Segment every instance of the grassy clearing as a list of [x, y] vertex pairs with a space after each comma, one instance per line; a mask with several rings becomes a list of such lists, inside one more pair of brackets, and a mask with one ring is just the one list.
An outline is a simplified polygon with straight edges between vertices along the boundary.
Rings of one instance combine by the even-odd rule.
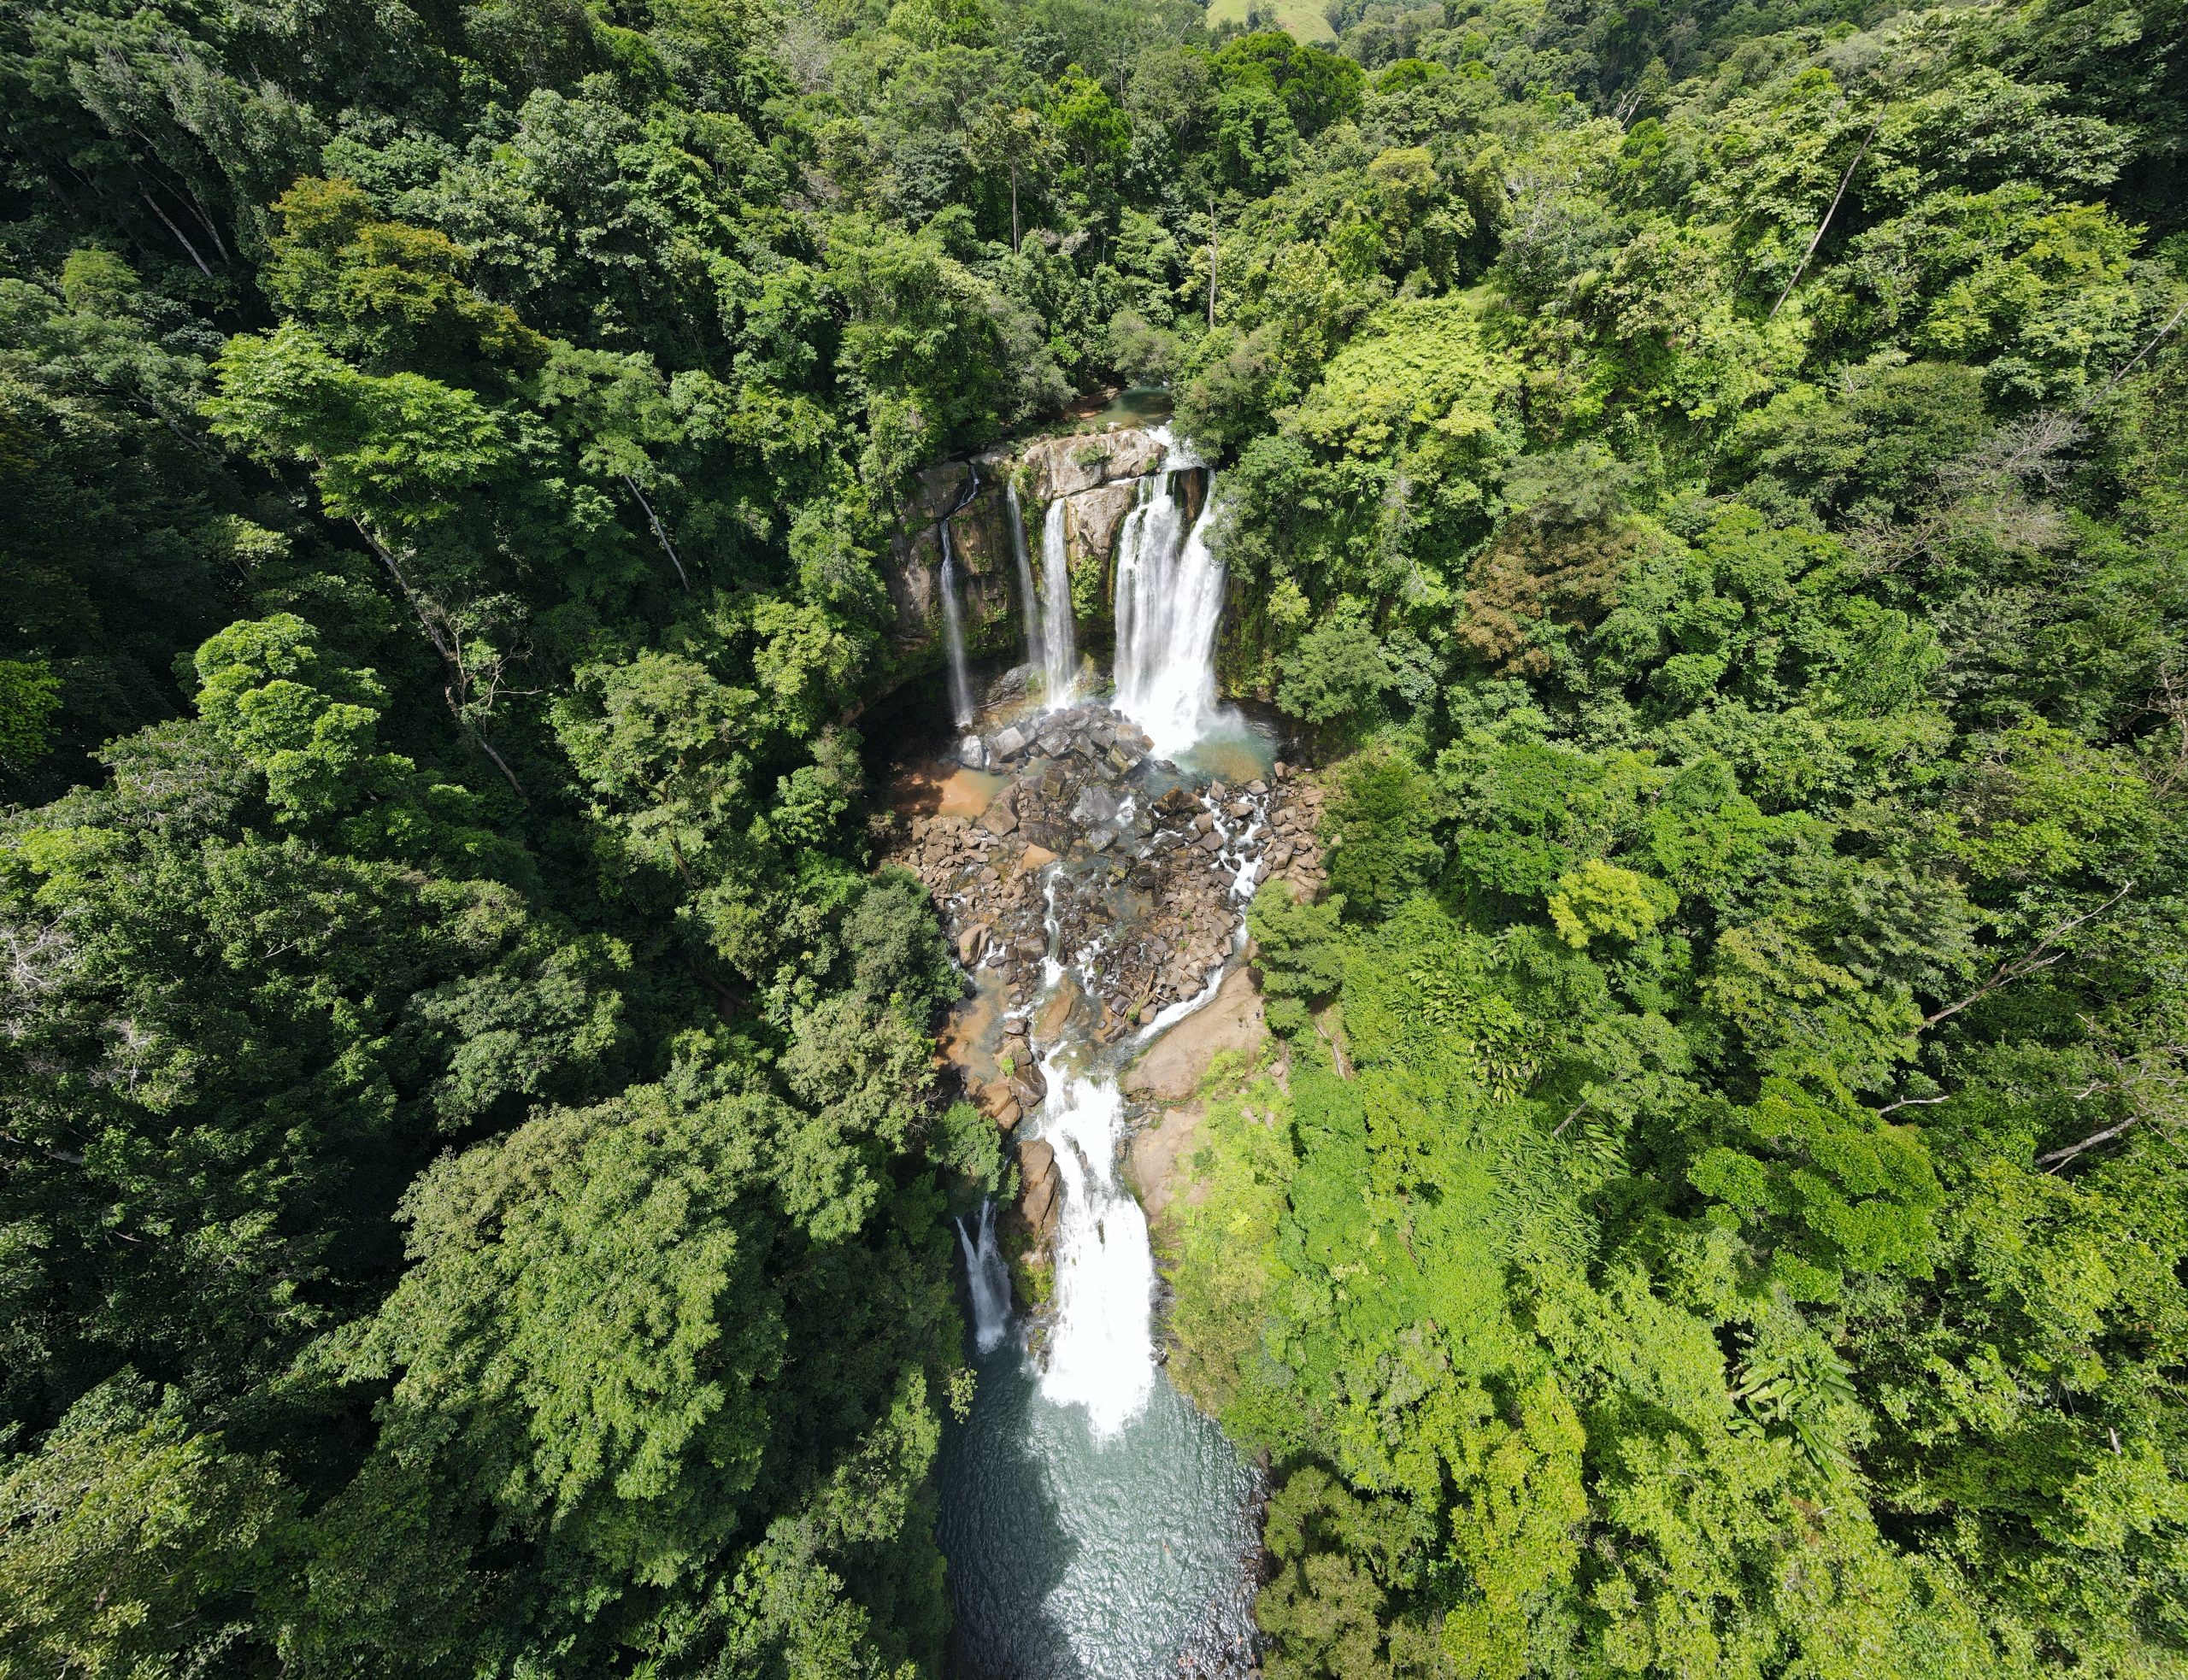
[[[1261, 9], [1297, 39], [1328, 44], [1336, 38], [1324, 14], [1323, 0], [1260, 0]], [[1206, 15], [1210, 27], [1226, 22], [1244, 23], [1251, 0], [1211, 0]]]

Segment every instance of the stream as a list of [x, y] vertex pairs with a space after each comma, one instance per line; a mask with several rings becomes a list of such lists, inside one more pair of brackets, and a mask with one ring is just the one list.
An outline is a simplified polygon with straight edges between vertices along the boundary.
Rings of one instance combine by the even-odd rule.
[[[1212, 653], [1223, 594], [1222, 568], [1208, 540], [1213, 496], [1188, 526], [1182, 479], [1198, 465], [1174, 453], [1146, 483], [1119, 543], [1115, 699], [1106, 705], [1073, 692], [1071, 612], [1046, 541], [1040, 602], [1022, 600], [1028, 668], [1047, 681], [1029, 705], [970, 720], [955, 779], [980, 818], [937, 816], [909, 862], [933, 890], [975, 990], [953, 1029], [996, 1072], [983, 1104], [1016, 1139], [1026, 1190], [1007, 1222], [986, 1205], [958, 1222], [976, 1393], [968, 1418], [944, 1432], [938, 1529], [954, 1611], [950, 1671], [962, 1680], [1145, 1680], [1173, 1676], [1244, 1677], [1257, 1671], [1251, 1607], [1258, 1580], [1261, 1476], [1172, 1383], [1158, 1354], [1157, 1272], [1144, 1213], [1120, 1177], [1129, 1114], [1119, 1080], [1153, 1042], [1209, 1000], [1244, 948], [1244, 908], [1262, 872], [1278, 803], [1273, 732], [1217, 704]], [[1054, 1262], [1047, 1301], [1032, 1312], [1015, 1301], [1001, 1244], [1045, 1234]], [[962, 668], [952, 660], [951, 711], [965, 724]]]

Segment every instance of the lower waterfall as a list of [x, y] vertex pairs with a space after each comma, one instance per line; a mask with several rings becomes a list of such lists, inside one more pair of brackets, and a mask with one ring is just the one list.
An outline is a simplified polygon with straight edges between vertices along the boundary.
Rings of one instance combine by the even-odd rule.
[[[1054, 1199], [1044, 1292], [1036, 1267], [1022, 1274], [1038, 1297], [1025, 1312], [1014, 1304], [991, 1205], [958, 1221], [976, 1382], [970, 1412], [944, 1436], [938, 1527], [955, 1614], [948, 1672], [962, 1680], [1146, 1680], [1157, 1676], [1244, 1680], [1256, 1672], [1260, 1474], [1173, 1383], [1162, 1361], [1156, 1308], [1161, 1283], [1146, 1216], [1121, 1171], [1132, 1119], [1120, 1083], [1135, 1059], [1168, 1028], [1208, 1003], [1243, 949], [1244, 930], [1193, 945], [1193, 966], [1132, 1031], [1101, 1003], [1117, 965], [1138, 960], [1119, 944], [1129, 919], [1162, 913], [1134, 907], [1133, 859], [1168, 859], [1235, 918], [1255, 890], [1260, 818], [1233, 814], [1242, 800], [1260, 813], [1268, 796], [1224, 787], [1149, 757], [1145, 773], [1087, 771], [1083, 793], [1059, 792], [1044, 808], [1022, 796], [1024, 819], [1046, 827], [1068, 808], [1072, 825], [1024, 884], [1032, 926], [991, 946], [1000, 962], [968, 959], [973, 978], [1001, 1006], [991, 1028], [1015, 1059], [1034, 1037], [1029, 1101], [1015, 1125], [1022, 1166], [1052, 1151]], [[1086, 705], [1046, 714], [1074, 739], [1136, 733], [1115, 710]], [[1212, 847], [1184, 844], [1186, 836], [1213, 836]], [[1005, 965], [1016, 989], [999, 995]]]
[[1055, 1241], [1054, 1321], [1041, 1393], [1053, 1402], [1083, 1407], [1097, 1439], [1112, 1438], [1146, 1405], [1156, 1375], [1151, 1322], [1156, 1272], [1144, 1217], [1137, 1201], [1115, 1182], [1115, 1164], [1122, 1135], [1122, 1100], [1113, 1081], [1099, 1077], [1075, 1078], [1053, 1057], [1046, 1068], [1053, 1096], [1042, 1118], [1040, 1136], [1053, 1146], [1062, 1183], [1062, 1213]]

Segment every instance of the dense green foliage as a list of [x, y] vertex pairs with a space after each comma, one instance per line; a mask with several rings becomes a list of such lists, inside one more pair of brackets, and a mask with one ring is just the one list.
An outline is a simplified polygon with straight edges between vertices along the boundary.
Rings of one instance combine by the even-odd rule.
[[[1183, 408], [1236, 456], [1229, 555], [1250, 595], [1226, 652], [1234, 681], [1267, 686], [1333, 756], [1329, 902], [1256, 907], [1262, 970], [1285, 1061], [1228, 1084], [1203, 1160], [1212, 1190], [1176, 1234], [1178, 1372], [1284, 1472], [1270, 1517], [1272, 1675], [2178, 1673], [2188, 1660], [2188, 1181], [2180, 1174], [2188, 552], [2179, 321], [2188, 277], [2179, 226], [2177, 60], [2103, 61], [2098, 13], [2039, 4], [1795, 29], [1601, 86], [1596, 116], [1527, 86], [1516, 14], [1415, 30], [1413, 60], [1380, 69], [1359, 115], [1254, 210], [1224, 265], [1234, 300]], [[1641, 13], [1608, 9], [1558, 50], [1584, 99]], [[1426, 215], [1394, 214], [1393, 181], [1429, 183]]]
[[1259, 913], [1263, 967], [1290, 1072], [1221, 1108], [1178, 1267], [1179, 1370], [1280, 1468], [1262, 1616], [1277, 1674], [2171, 1672], [2188, 1652], [2188, 1466], [2181, 1178], [2184, 424], [2183, 15], [2175, 0], [2041, 0], [1897, 15], [1848, 0], [1731, 7], [1343, 0], [1334, 52], [1152, 0], [15, 0], [0, 21], [0, 1673], [902, 1676], [937, 1671], [944, 1613], [928, 1472], [960, 1358], [945, 1198], [1000, 1174], [993, 1132], [933, 1101], [929, 1026], [958, 984], [915, 884], [876, 872], [857, 705], [897, 679], [882, 558], [904, 475], [1110, 378], [1164, 379], [1221, 476], [1237, 602], [1226, 674], [1274, 698], [1338, 766], [1329, 903]]

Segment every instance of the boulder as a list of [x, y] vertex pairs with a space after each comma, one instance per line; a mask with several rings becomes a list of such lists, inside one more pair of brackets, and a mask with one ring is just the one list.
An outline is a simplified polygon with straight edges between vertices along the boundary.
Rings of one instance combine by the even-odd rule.
[[981, 827], [990, 834], [999, 838], [1011, 834], [1018, 828], [1019, 821], [1015, 808], [1015, 790], [1006, 788], [989, 806], [980, 819]]
[[1022, 1189], [1020, 1212], [1029, 1227], [1044, 1237], [1051, 1231], [1058, 1210], [1056, 1197], [1060, 1181], [1052, 1147], [1044, 1141], [1035, 1139], [1021, 1144], [1019, 1154]]
[[1024, 751], [1032, 737], [1032, 732], [1022, 725], [1012, 725], [997, 732], [986, 744], [991, 762], [1003, 763], [1015, 758]]
[[1036, 499], [1044, 503], [1061, 496], [1073, 496], [1115, 481], [1142, 477], [1159, 467], [1164, 454], [1161, 441], [1140, 428], [1120, 428], [1108, 432], [1063, 434], [1038, 438], [1026, 446], [1022, 456]]
[[1084, 826], [1107, 824], [1114, 820], [1120, 808], [1120, 802], [1114, 791], [1098, 783], [1090, 783], [1083, 789], [1070, 814], [1070, 821]]
[[968, 969], [976, 963], [985, 950], [990, 937], [990, 927], [983, 922], [967, 928], [959, 937], [958, 949], [961, 963]]
[[959, 763], [968, 768], [978, 770], [985, 768], [989, 761], [987, 745], [979, 735], [975, 734], [965, 737], [959, 744], [956, 756]]

